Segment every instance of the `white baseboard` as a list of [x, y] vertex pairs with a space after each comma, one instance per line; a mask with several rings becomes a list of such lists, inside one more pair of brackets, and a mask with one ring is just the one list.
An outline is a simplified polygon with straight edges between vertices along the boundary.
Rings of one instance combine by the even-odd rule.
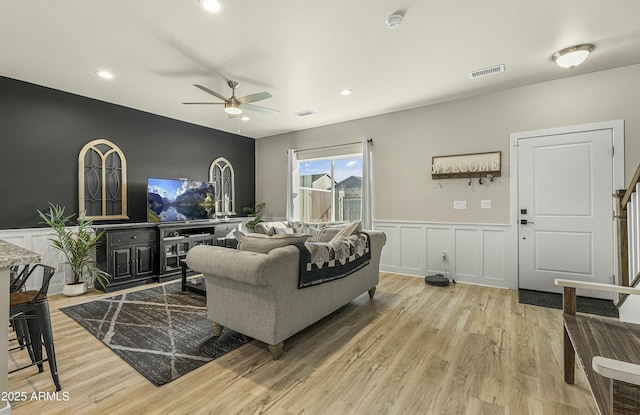
[[381, 271], [424, 277], [429, 274], [444, 273], [445, 269], [441, 259], [443, 250], [448, 258], [446, 265], [451, 277], [458, 282], [487, 286], [513, 289], [517, 288], [516, 276], [509, 276], [509, 251], [508, 247], [510, 226], [501, 224], [475, 224], [379, 221], [374, 221], [374, 229], [385, 232], [388, 241], [383, 249], [380, 265]]

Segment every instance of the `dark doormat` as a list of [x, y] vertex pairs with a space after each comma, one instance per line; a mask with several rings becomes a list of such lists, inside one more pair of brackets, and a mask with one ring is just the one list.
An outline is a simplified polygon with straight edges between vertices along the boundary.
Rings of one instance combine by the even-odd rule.
[[[558, 309], [562, 309], [562, 294], [537, 291], [521, 289], [518, 289], [518, 297], [519, 303]], [[598, 299], [587, 297], [577, 296], [577, 311], [583, 313], [595, 314], [603, 316], [619, 318], [618, 309], [611, 300]]]
[[207, 317], [206, 297], [190, 292], [182, 292], [179, 282], [63, 308], [60, 310], [76, 321], [123, 359], [156, 386], [168, 383], [213, 360], [249, 342], [251, 338], [225, 328], [220, 337], [214, 337], [212, 325]]

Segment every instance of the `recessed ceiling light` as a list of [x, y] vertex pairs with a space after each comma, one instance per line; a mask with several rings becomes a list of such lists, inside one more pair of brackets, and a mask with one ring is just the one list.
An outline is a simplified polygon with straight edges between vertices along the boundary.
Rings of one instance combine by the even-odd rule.
[[585, 61], [594, 48], [594, 44], [582, 44], [563, 49], [557, 52], [552, 55], [552, 60], [562, 67], [571, 69]]
[[338, 92], [340, 93], [340, 94], [344, 96], [347, 96], [352, 94], [352, 90], [348, 89], [344, 89]]
[[251, 119], [247, 116], [245, 115], [239, 118], [241, 119], [239, 120], [244, 121], [248, 121]]
[[221, 13], [223, 10], [222, 4], [217, 0], [199, 0], [199, 3], [201, 7], [205, 10], [210, 13], [217, 14]]
[[102, 70], [100, 70], [95, 72], [97, 76], [98, 76], [105, 79], [112, 79], [114, 76], [110, 72]]

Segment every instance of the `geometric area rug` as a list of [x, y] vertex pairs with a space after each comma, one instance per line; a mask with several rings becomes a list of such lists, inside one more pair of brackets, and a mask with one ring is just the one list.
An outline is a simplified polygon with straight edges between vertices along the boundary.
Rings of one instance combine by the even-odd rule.
[[207, 317], [206, 302], [205, 296], [181, 291], [181, 284], [173, 283], [135, 292], [128, 293], [60, 309], [66, 314], [75, 320], [156, 386], [165, 384], [253, 340], [246, 336], [225, 328], [220, 337], [214, 337], [212, 324]]

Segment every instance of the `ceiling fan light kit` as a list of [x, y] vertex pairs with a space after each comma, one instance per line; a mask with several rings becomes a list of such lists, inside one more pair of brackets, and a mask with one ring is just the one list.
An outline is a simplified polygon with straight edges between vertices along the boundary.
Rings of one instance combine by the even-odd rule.
[[225, 105], [224, 110], [227, 114], [234, 115], [238, 115], [242, 113], [242, 109], [238, 103], [233, 101], [229, 102], [226, 102]]
[[561, 67], [571, 69], [584, 62], [595, 47], [593, 44], [581, 44], [566, 48], [554, 53], [552, 56], [552, 60]]
[[219, 103], [213, 102], [185, 102], [182, 104], [193, 105], [220, 105], [224, 104], [224, 112], [230, 116], [235, 117], [243, 113], [243, 110], [246, 109], [271, 115], [278, 115], [279, 111], [270, 108], [254, 105], [252, 103], [270, 98], [273, 96], [267, 92], [261, 92], [252, 94], [237, 98], [235, 96], [235, 89], [239, 86], [238, 82], [230, 80], [227, 80], [227, 84], [232, 90], [232, 94], [229, 98], [202, 85], [194, 84], [195, 87], [223, 101]]

